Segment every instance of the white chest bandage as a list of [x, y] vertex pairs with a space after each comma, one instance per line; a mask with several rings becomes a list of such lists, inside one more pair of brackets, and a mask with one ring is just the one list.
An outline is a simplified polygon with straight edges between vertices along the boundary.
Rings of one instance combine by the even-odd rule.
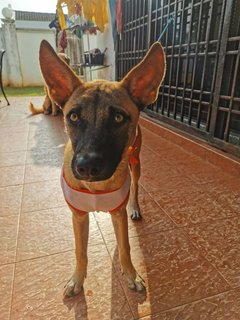
[[61, 179], [61, 185], [65, 199], [69, 206], [71, 207], [80, 214], [83, 214], [88, 212], [97, 211], [111, 212], [115, 211], [123, 205], [127, 200], [129, 195], [130, 185], [131, 183], [130, 172], [128, 172], [127, 178], [121, 188], [113, 191], [95, 192], [91, 192], [85, 189], [76, 189], [72, 187], [66, 182], [63, 171], [62, 170]]

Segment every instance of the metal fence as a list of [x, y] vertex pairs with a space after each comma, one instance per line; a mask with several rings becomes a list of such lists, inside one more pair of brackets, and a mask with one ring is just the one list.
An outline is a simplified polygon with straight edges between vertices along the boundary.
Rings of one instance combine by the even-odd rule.
[[171, 15], [175, 17], [174, 23], [169, 26], [161, 41], [165, 49], [167, 61], [167, 72], [157, 102], [145, 109], [146, 113], [163, 121], [201, 137], [227, 151], [240, 157], [240, 18], [240, 0], [123, 0], [123, 34], [118, 40], [116, 53], [117, 69], [117, 78], [121, 79], [143, 56], [152, 43], [156, 41]]

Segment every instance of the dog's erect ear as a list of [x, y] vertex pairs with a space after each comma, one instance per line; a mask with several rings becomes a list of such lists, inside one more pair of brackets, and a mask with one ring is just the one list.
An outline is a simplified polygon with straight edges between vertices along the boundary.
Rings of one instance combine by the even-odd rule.
[[165, 54], [163, 48], [159, 42], [155, 42], [151, 47], [143, 60], [128, 73], [121, 82], [121, 83], [127, 90], [132, 99], [137, 105], [141, 110], [146, 106], [154, 102], [157, 98], [160, 86], [165, 75], [166, 65], [166, 61]]
[[65, 103], [69, 98], [73, 92], [76, 87], [81, 85], [82, 83], [78, 77], [74, 73], [66, 63], [61, 59], [58, 56], [54, 50], [49, 43], [45, 39], [41, 42], [39, 55], [40, 65], [42, 73], [50, 92], [50, 94], [53, 99], [58, 105], [63, 107]]

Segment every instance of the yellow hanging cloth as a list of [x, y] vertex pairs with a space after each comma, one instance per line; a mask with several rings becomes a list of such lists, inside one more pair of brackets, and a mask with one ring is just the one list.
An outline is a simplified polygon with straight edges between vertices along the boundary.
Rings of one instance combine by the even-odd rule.
[[58, 0], [57, 9], [57, 13], [58, 17], [61, 30], [65, 30], [66, 28], [66, 23], [62, 7], [60, 3], [59, 2]]
[[109, 19], [108, 21], [107, 4], [107, 0], [103, 0], [99, 1], [100, 0], [93, 0], [94, 3], [95, 1], [95, 6], [94, 19], [96, 24], [101, 32], [105, 31], [104, 30], [104, 27], [106, 23], [108, 23]]
[[66, 4], [68, 9], [68, 15], [71, 16], [75, 14], [76, 14], [76, 5], [78, 5], [83, 8], [84, 16], [86, 20], [94, 21], [101, 32], [105, 31], [104, 30], [104, 25], [109, 21], [108, 17], [107, 8], [107, 0], [58, 0], [57, 5], [57, 10], [61, 29], [64, 30], [66, 29], [66, 24], [62, 8], [62, 4]]

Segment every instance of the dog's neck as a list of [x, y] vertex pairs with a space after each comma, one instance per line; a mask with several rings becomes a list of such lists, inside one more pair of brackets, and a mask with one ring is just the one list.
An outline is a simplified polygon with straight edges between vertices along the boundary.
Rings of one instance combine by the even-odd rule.
[[88, 190], [92, 192], [99, 191], [110, 191], [118, 189], [122, 186], [126, 179], [128, 174], [129, 166], [129, 156], [130, 156], [128, 148], [123, 152], [122, 159], [113, 175], [108, 179], [103, 181], [93, 182], [89, 182], [75, 178], [72, 171], [71, 165], [74, 153], [72, 147], [71, 141], [69, 140], [66, 145], [64, 155], [64, 161], [63, 168], [66, 181], [71, 185], [71, 187], [79, 189], [83, 188]]

